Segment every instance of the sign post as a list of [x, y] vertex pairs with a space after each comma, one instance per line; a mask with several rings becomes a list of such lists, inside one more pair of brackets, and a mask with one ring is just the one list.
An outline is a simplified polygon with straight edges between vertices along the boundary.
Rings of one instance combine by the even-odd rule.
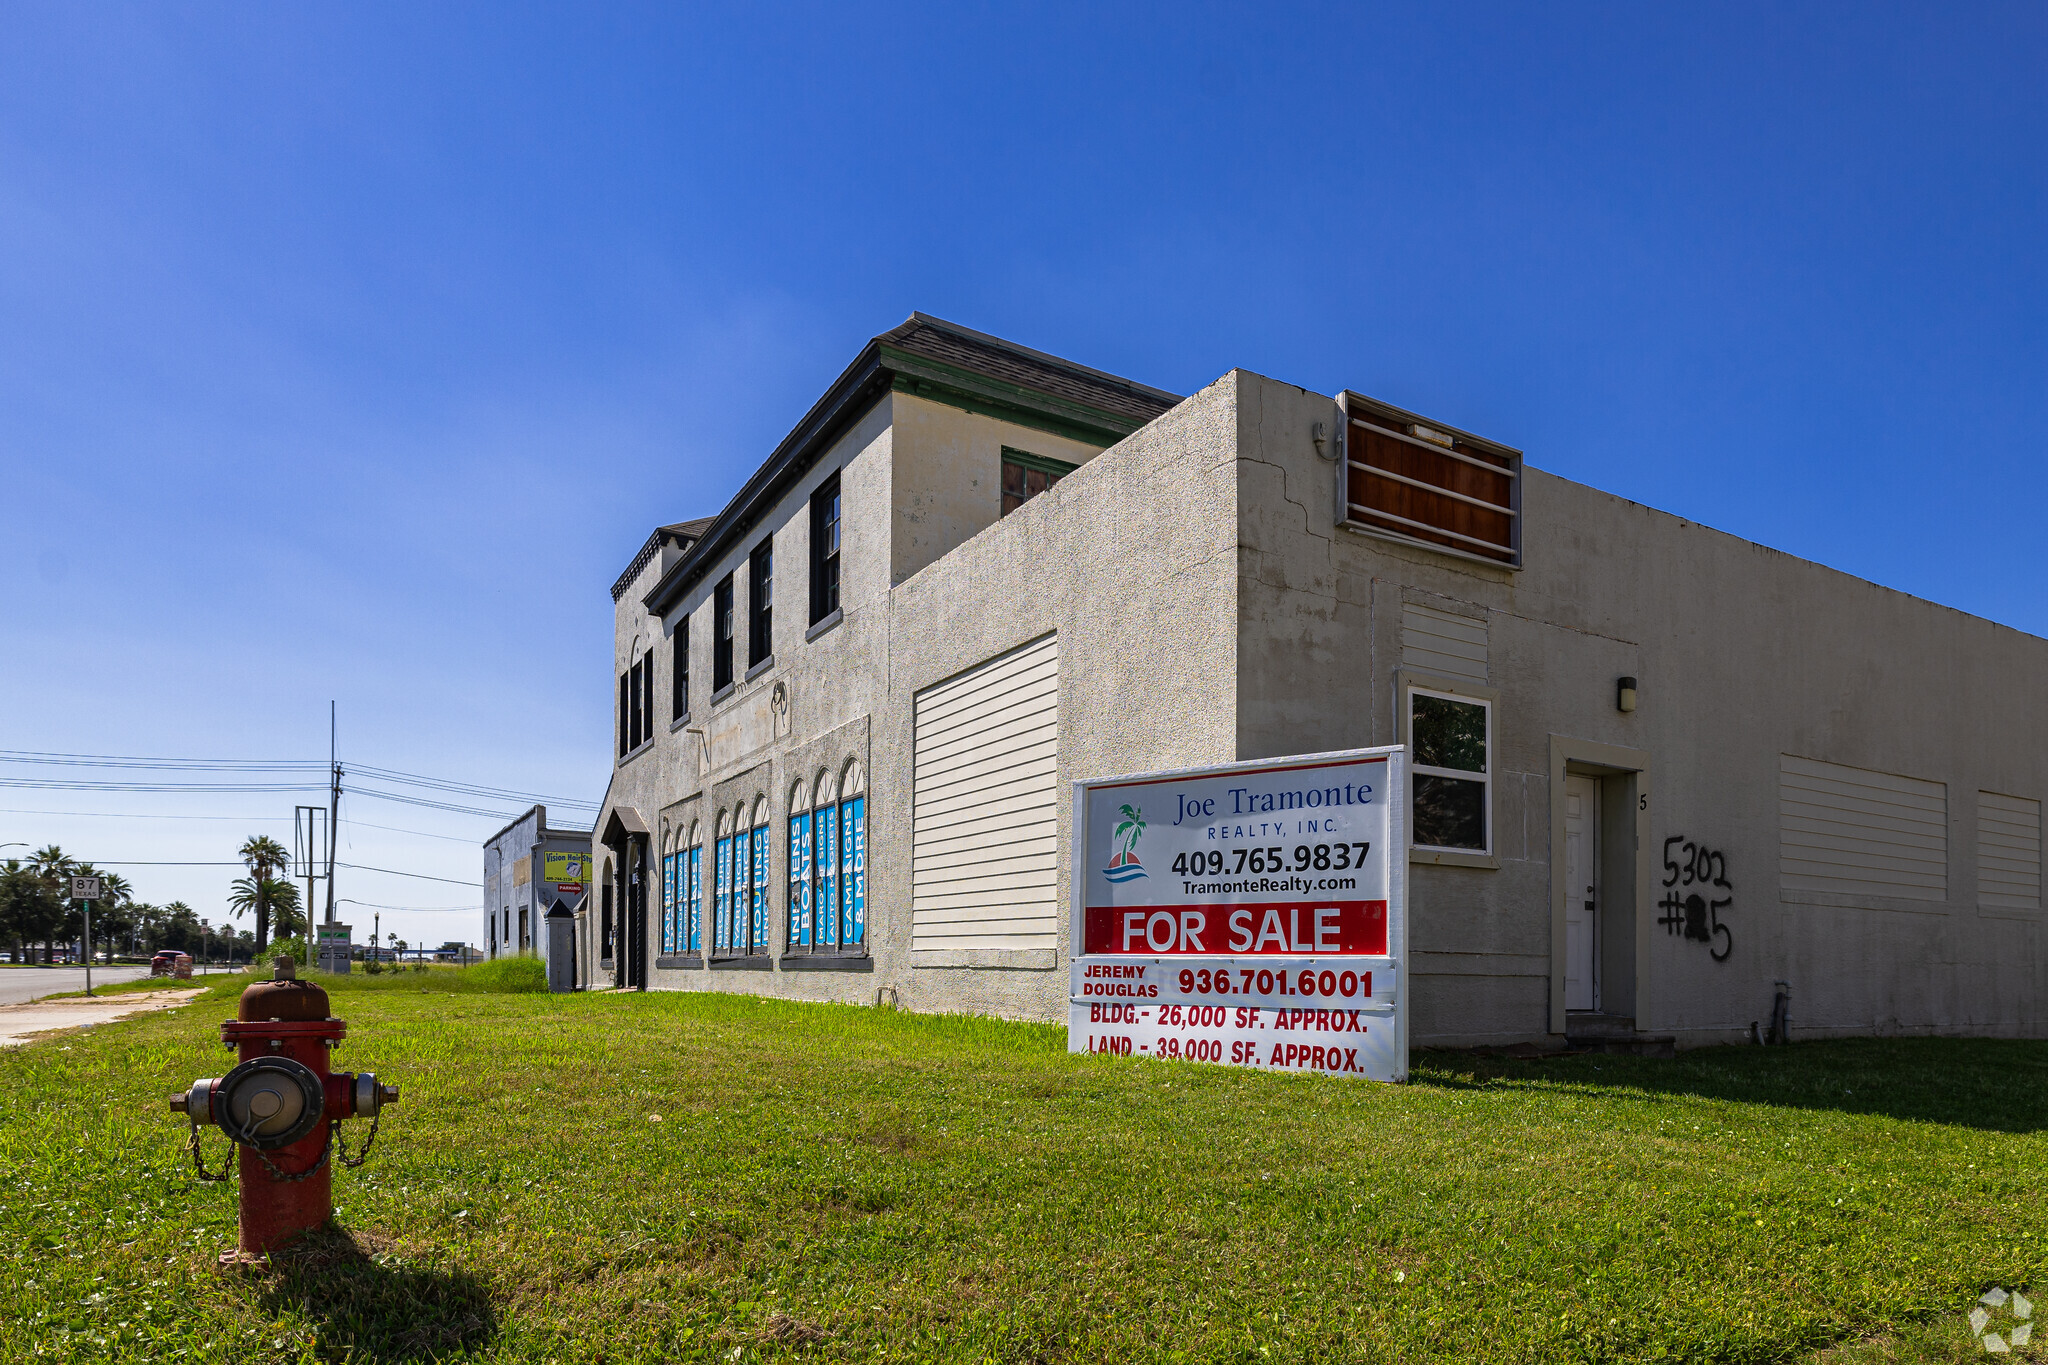
[[1407, 1078], [1407, 755], [1393, 746], [1074, 782], [1075, 867], [1072, 872], [1069, 1051], [1107, 1052], [1399, 1081]]
[[91, 962], [92, 944], [90, 917], [92, 901], [102, 897], [102, 879], [96, 876], [75, 876], [70, 879], [71, 898], [82, 903], [84, 920], [83, 927], [83, 939], [85, 974], [85, 996], [92, 996]]

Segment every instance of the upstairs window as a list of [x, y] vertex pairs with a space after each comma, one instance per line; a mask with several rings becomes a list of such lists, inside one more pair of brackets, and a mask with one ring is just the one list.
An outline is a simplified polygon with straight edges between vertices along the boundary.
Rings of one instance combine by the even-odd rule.
[[619, 695], [617, 710], [617, 745], [619, 757], [623, 758], [631, 751], [631, 710], [629, 673], [622, 672], [618, 677]]
[[839, 474], [835, 471], [812, 495], [810, 506], [810, 624], [814, 625], [840, 608], [841, 499]]
[[674, 636], [671, 690], [671, 721], [677, 723], [689, 715], [689, 619], [686, 615], [678, 626]]
[[1025, 501], [1050, 487], [1079, 466], [1004, 446], [1002, 450], [1002, 515], [1007, 515], [1023, 505]]
[[1412, 842], [1417, 848], [1490, 853], [1490, 792], [1491, 702], [1415, 689], [1409, 694], [1412, 759]]
[[629, 695], [628, 750], [637, 749], [645, 737], [642, 724], [644, 700], [643, 687], [643, 671], [637, 659], [629, 668], [627, 674]]
[[771, 539], [764, 539], [751, 553], [749, 563], [749, 668], [760, 665], [772, 657], [773, 556]]
[[732, 577], [729, 573], [715, 588], [713, 599], [714, 629], [713, 654], [713, 685], [714, 695], [731, 686], [733, 682], [733, 632], [734, 586]]
[[1510, 568], [1521, 566], [1520, 506], [1522, 457], [1518, 451], [1462, 433], [1439, 429], [1402, 411], [1355, 394], [1345, 393], [1346, 526]]

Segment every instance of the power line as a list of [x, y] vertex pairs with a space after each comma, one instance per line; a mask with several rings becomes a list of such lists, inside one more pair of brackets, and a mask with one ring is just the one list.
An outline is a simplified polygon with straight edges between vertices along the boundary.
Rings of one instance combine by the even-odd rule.
[[103, 811], [97, 812], [57, 811], [23, 808], [0, 808], [0, 813], [47, 816], [136, 819], [165, 819], [264, 822], [280, 823], [289, 822], [289, 817], [249, 815], [209, 815], [168, 813]]
[[482, 884], [403, 871], [337, 861], [336, 865], [354, 870], [365, 870], [412, 878], [481, 889]]
[[282, 783], [133, 783], [97, 781], [0, 777], [0, 788], [170, 794], [187, 793], [283, 793], [324, 789], [310, 784]]
[[452, 781], [357, 764], [348, 766], [349, 771], [405, 785], [449, 792], [454, 794], [588, 808], [595, 809], [600, 804], [579, 798], [551, 797], [538, 794]]
[[482, 905], [468, 906], [437, 906], [429, 907], [392, 905], [367, 902], [345, 897], [339, 898], [340, 902], [374, 910], [419, 913], [445, 913], [482, 912]]
[[147, 757], [70, 754], [40, 751], [0, 750], [0, 762], [49, 765], [232, 771], [294, 771], [325, 772], [325, 764], [295, 760], [152, 758]]

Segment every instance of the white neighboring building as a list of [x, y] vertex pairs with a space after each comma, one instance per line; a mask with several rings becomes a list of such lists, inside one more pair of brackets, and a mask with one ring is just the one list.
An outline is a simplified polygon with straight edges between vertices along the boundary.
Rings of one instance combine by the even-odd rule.
[[546, 917], [558, 902], [575, 913], [590, 895], [591, 831], [550, 827], [545, 805], [536, 805], [484, 842], [485, 925], [481, 939], [487, 958], [526, 953], [547, 959]]

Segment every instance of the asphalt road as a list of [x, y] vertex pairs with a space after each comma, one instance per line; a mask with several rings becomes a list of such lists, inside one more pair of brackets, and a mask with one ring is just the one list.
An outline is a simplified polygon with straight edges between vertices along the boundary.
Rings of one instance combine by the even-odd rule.
[[[83, 990], [86, 984], [84, 968], [63, 966], [46, 968], [26, 966], [22, 967], [0, 967], [0, 1004], [17, 1004], [55, 993]], [[110, 968], [95, 966], [92, 972], [94, 986], [134, 980], [149, 974], [145, 966], [115, 966]], [[167, 987], [185, 983], [166, 982]]]

